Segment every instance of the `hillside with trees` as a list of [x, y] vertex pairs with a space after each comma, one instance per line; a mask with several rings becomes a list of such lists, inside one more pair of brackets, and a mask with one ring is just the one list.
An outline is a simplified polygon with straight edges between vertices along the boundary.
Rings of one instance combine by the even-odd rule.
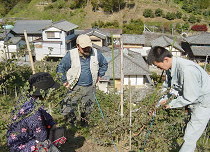
[[65, 20], [69, 21], [78, 25], [82, 29], [94, 27], [105, 28], [122, 28], [124, 33], [135, 33], [137, 34], [142, 33], [142, 25], [140, 26], [140, 30], [132, 29], [137, 26], [133, 26], [135, 20], [137, 20], [144, 24], [151, 26], [156, 26], [157, 32], [163, 31], [163, 27], [165, 32], [170, 32], [171, 26], [179, 33], [190, 30], [191, 25], [206, 25], [208, 28], [210, 21], [210, 0], [14, 0], [16, 1], [8, 0], [1, 0], [0, 12], [1, 16], [7, 19], [13, 18], [20, 19], [50, 19], [54, 21]]

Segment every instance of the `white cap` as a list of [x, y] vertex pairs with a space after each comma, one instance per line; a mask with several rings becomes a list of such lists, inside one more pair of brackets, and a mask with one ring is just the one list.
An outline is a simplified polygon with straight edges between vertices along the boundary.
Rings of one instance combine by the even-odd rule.
[[76, 43], [79, 45], [80, 45], [81, 48], [90, 47], [92, 47], [92, 43], [90, 37], [88, 35], [84, 34], [80, 35], [77, 37]]

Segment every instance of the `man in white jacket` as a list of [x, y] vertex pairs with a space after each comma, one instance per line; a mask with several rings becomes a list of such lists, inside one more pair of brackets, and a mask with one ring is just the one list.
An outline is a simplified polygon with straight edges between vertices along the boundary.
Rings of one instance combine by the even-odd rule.
[[193, 62], [179, 57], [173, 57], [169, 51], [164, 48], [159, 46], [154, 46], [150, 51], [148, 55], [148, 64], [152, 64], [163, 70], [166, 70], [166, 80], [162, 86], [168, 88], [172, 88], [178, 92], [179, 96], [171, 101], [167, 101], [167, 99], [161, 101], [160, 104], [165, 106], [167, 108], [177, 108], [187, 106], [191, 109], [191, 118], [187, 125], [185, 132], [184, 138], [184, 142], [179, 152], [194, 152], [196, 147], [196, 143], [204, 131], [209, 121], [210, 117], [210, 77], [200, 66]]
[[[108, 64], [104, 56], [97, 50], [92, 47], [92, 43], [90, 37], [83, 34], [78, 36], [76, 41], [77, 45], [77, 48], [68, 51], [66, 55], [62, 59], [57, 68], [57, 73], [61, 74], [61, 80], [63, 83], [63, 85], [69, 89], [69, 93], [65, 99], [64, 98], [63, 103], [62, 114], [73, 124], [76, 118], [76, 113], [80, 113], [83, 118], [90, 112], [93, 106], [94, 97], [93, 94], [95, 91], [95, 86], [99, 79], [104, 75], [108, 68]], [[80, 111], [76, 112], [79, 106]]]

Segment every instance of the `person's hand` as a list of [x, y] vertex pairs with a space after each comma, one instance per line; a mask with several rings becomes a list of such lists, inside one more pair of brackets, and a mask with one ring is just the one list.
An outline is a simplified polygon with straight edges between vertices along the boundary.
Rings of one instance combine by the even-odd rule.
[[162, 105], [165, 105], [167, 102], [167, 100], [163, 100], [159, 102], [161, 106]]
[[148, 112], [149, 116], [152, 116], [156, 114], [156, 110], [154, 109], [152, 109]]
[[70, 87], [70, 84], [67, 82], [66, 82], [62, 84], [64, 85], [62, 86], [66, 86], [64, 87], [68, 88]]
[[171, 108], [170, 105], [165, 105], [164, 108], [166, 109], [170, 109]]
[[96, 82], [97, 83], [100, 81], [101, 77], [98, 76]]

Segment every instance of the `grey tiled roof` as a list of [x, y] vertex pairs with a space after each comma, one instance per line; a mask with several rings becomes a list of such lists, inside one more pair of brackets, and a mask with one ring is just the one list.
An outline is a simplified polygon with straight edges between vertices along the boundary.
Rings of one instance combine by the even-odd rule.
[[110, 29], [100, 28], [99, 30], [106, 33], [114, 34], [118, 34], [118, 35], [122, 34], [122, 29]]
[[112, 34], [122, 34], [122, 29], [105, 29], [99, 28], [101, 29], [96, 29], [92, 28], [94, 29], [79, 30], [75, 30], [75, 35], [84, 34], [91, 32], [90, 33], [92, 32], [93, 35], [93, 30], [98, 31], [98, 32], [108, 36], [109, 38], [111, 35]]
[[9, 44], [17, 44], [21, 39], [21, 37], [13, 37], [9, 39]]
[[152, 41], [151, 42], [152, 47], [156, 46], [160, 46], [165, 47], [172, 46], [173, 44], [173, 47], [183, 52], [185, 51], [181, 48], [181, 46], [175, 41], [177, 40], [173, 40], [169, 38], [166, 36], [162, 36]]
[[98, 37], [102, 39], [106, 39], [107, 37], [111, 37], [110, 33], [101, 31], [100, 29], [93, 29], [95, 28], [91, 29], [86, 31], [83, 31], [85, 32], [81, 34], [86, 34], [90, 36], [93, 35]]
[[96, 49], [101, 51], [102, 52], [111, 51], [109, 47], [104, 46], [102, 47], [97, 45], [93, 43], [92, 46], [93, 44], [93, 48], [97, 48]]
[[11, 30], [6, 30], [0, 29], [0, 40], [5, 39], [5, 38], [9, 33]]
[[79, 35], [84, 33], [85, 31], [86, 30], [81, 30], [75, 29], [74, 33], [76, 34], [74, 35]]
[[53, 27], [55, 27], [59, 29], [67, 32], [72, 30], [78, 27], [78, 25], [71, 23], [67, 21], [63, 20], [63, 21], [56, 22], [51, 25]]
[[145, 44], [145, 39], [144, 35], [140, 35], [130, 34], [122, 34], [122, 38], [123, 44]]
[[[142, 57], [140, 53], [130, 52], [127, 53], [129, 54], [125, 54], [124, 52], [123, 65], [123, 69], [124, 75], [148, 75], [150, 73], [147, 65]], [[115, 53], [114, 64], [115, 74], [115, 78], [118, 79], [120, 78], [120, 53]], [[107, 71], [105, 75], [108, 76], [113, 77], [112, 74], [112, 64], [113, 66], [112, 60], [109, 60], [108, 70]], [[110, 54], [111, 57], [111, 52], [109, 52]], [[107, 57], [106, 55], [103, 56]]]
[[25, 29], [27, 32], [27, 34], [42, 34], [42, 29], [43, 29], [48, 26], [52, 24], [52, 20], [17, 20], [15, 24], [13, 29], [11, 30], [18, 34], [23, 34], [24, 32]]
[[[143, 32], [143, 34], [145, 37], [145, 46], [147, 46], [151, 47], [151, 41], [152, 41], [162, 36], [166, 36], [171, 39], [174, 39], [174, 36], [170, 34], [163, 33], [149, 32]], [[176, 34], [176, 40], [179, 45], [183, 39], [181, 36], [177, 36]]]
[[191, 49], [194, 56], [206, 56], [208, 54], [210, 57], [210, 46], [192, 46]]
[[202, 32], [202, 33], [196, 35], [190, 36], [184, 39], [189, 43], [192, 44], [208, 44], [209, 46], [210, 42], [210, 33], [206, 32]]

